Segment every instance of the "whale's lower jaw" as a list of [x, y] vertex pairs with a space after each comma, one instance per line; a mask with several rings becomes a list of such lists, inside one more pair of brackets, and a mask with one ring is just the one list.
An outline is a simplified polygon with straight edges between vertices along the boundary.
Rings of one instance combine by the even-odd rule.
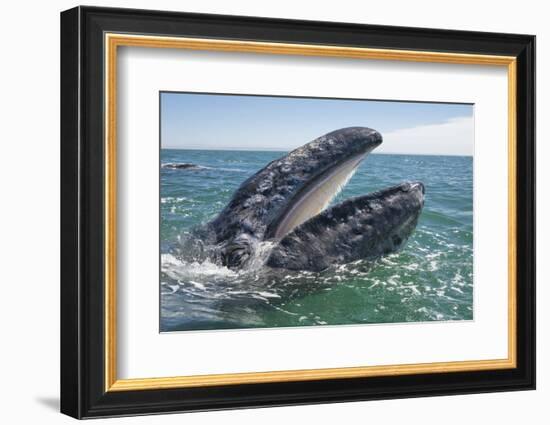
[[266, 262], [268, 267], [305, 271], [321, 271], [333, 265], [343, 264], [359, 260], [373, 260], [400, 249], [415, 229], [424, 201], [424, 188], [422, 183], [406, 183], [372, 194], [347, 200], [317, 215], [294, 229], [275, 245]]

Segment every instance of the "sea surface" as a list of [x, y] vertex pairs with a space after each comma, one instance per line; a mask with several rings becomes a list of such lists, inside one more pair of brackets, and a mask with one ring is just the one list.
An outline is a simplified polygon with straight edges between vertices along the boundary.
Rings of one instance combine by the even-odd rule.
[[[282, 156], [285, 152], [173, 150], [162, 149], [161, 154], [161, 191], [160, 208], [161, 224], [160, 331], [172, 331], [382, 323], [469, 320], [473, 319], [473, 157], [371, 154], [364, 160], [351, 180], [333, 202], [379, 190], [409, 180], [422, 180], [426, 189], [425, 203], [417, 228], [402, 250], [372, 263], [360, 261], [335, 267], [319, 273], [307, 272], [269, 271], [257, 264], [248, 270], [237, 272], [185, 254], [181, 248], [192, 235], [192, 230], [214, 218], [223, 208], [241, 183], [272, 160]], [[168, 164], [194, 163], [190, 168], [170, 168]]]

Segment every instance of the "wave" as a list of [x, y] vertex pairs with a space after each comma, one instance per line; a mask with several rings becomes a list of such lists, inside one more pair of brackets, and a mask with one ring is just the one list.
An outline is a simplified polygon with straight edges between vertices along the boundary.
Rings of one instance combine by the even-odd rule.
[[237, 172], [240, 173], [249, 173], [249, 170], [242, 169], [236, 168], [210, 168], [213, 169], [221, 171]]

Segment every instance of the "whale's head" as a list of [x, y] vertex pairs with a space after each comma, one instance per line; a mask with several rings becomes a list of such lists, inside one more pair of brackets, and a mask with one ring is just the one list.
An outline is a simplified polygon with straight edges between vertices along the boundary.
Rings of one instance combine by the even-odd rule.
[[301, 270], [320, 271], [334, 264], [341, 264], [361, 259], [372, 260], [401, 248], [416, 227], [424, 202], [424, 185], [419, 182], [407, 182], [371, 194], [349, 199], [326, 210], [310, 219], [287, 234], [273, 249], [267, 261], [269, 267]]
[[298, 226], [323, 211], [334, 197], [347, 182], [366, 155], [382, 143], [382, 136], [375, 130], [364, 127], [350, 127], [334, 131], [318, 138], [273, 161], [248, 179], [239, 187], [226, 207], [210, 224], [220, 248], [221, 262], [228, 267], [239, 267], [247, 262], [259, 242], [267, 240], [280, 240]]

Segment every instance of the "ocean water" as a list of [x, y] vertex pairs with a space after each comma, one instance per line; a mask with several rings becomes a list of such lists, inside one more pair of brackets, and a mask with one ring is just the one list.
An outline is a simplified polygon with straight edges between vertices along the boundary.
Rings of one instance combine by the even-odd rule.
[[[353, 177], [333, 203], [410, 180], [422, 180], [426, 189], [425, 204], [416, 229], [402, 250], [372, 263], [360, 261], [332, 268], [319, 273], [306, 272], [268, 271], [259, 265], [244, 271], [236, 272], [207, 261], [190, 258], [180, 249], [193, 229], [215, 217], [230, 199], [235, 189], [248, 177], [285, 152], [173, 150], [162, 149], [161, 154], [161, 187], [160, 212], [161, 220], [160, 331], [171, 331], [381, 323], [468, 320], [473, 319], [473, 162], [472, 157], [396, 155], [372, 154], [365, 159]], [[195, 167], [175, 169], [166, 165], [177, 163], [192, 163]]]

